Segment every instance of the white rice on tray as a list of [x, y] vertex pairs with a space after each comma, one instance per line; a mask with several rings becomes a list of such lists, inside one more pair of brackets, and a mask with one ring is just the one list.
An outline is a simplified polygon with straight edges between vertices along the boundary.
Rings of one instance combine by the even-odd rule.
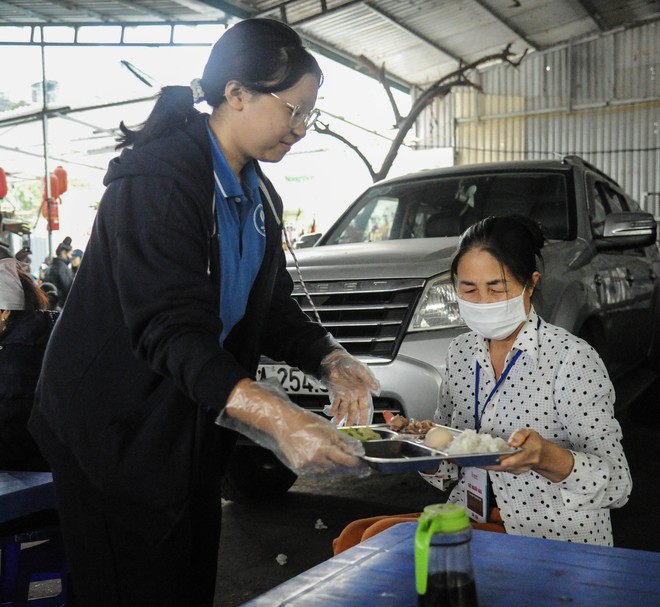
[[474, 429], [466, 429], [453, 439], [453, 441], [443, 450], [448, 454], [453, 455], [479, 453], [504, 452], [510, 450], [508, 444], [500, 437], [495, 438], [488, 434], [478, 434]]

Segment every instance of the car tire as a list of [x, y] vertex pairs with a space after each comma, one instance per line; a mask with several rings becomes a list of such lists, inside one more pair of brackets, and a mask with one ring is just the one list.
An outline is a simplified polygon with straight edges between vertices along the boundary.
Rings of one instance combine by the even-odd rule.
[[269, 450], [261, 447], [250, 445], [237, 445], [222, 480], [221, 493], [223, 499], [240, 503], [259, 502], [279, 497], [285, 494], [296, 481], [297, 475], [288, 468]]

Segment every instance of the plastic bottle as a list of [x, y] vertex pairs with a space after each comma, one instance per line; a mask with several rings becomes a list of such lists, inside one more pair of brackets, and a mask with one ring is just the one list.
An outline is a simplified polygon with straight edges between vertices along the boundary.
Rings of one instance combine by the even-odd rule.
[[462, 505], [451, 503], [427, 506], [420, 517], [415, 537], [415, 557], [416, 585], [418, 596], [418, 607], [478, 607], [478, 603], [470, 548], [471, 530], [468, 516]]

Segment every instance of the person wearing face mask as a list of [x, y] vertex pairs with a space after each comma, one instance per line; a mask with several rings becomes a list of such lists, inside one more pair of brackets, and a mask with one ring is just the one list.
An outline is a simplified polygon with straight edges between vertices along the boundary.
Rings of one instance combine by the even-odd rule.
[[492, 216], [470, 227], [462, 236], [450, 268], [460, 312], [471, 332], [458, 336], [449, 347], [441, 398], [435, 417], [436, 423], [501, 437], [520, 451], [483, 470], [463, 469], [448, 501], [476, 503], [470, 487], [481, 483], [480, 496], [487, 496], [479, 520], [500, 516], [506, 533], [605, 545], [613, 544], [609, 509], [621, 507], [627, 502], [633, 484], [621, 442], [621, 428], [613, 413], [615, 393], [602, 359], [590, 345], [562, 328], [548, 324], [537, 315], [531, 300], [540, 277], [538, 266], [544, 241], [539, 225], [522, 216]]
[[[625, 506], [633, 484], [622, 444], [621, 428], [613, 413], [615, 393], [604, 364], [595, 350], [583, 340], [537, 316], [531, 300], [540, 279], [541, 250], [545, 242], [540, 227], [528, 218], [513, 215], [488, 217], [468, 228], [461, 238], [450, 269], [462, 318], [472, 331], [457, 336], [449, 345], [440, 399], [434, 419], [437, 424], [499, 436], [521, 452], [502, 458], [498, 466], [459, 469], [454, 463], [442, 462], [438, 469], [420, 476], [441, 490], [452, 489], [447, 501], [464, 504], [478, 529], [573, 542], [613, 546], [610, 509]], [[355, 521], [345, 528], [333, 544], [335, 554], [401, 521], [417, 520], [418, 512], [394, 517], [377, 517]]]
[[[247, 19], [227, 29], [213, 47], [201, 78], [186, 86], [165, 86], [142, 128], [131, 129], [122, 123], [121, 155], [111, 161], [92, 233], [65, 305], [47, 349], [29, 427], [52, 467], [62, 531], [77, 604], [98, 607], [210, 607], [214, 602], [221, 517], [221, 481], [240, 432], [277, 455], [294, 473], [323, 477], [368, 473], [361, 443], [342, 434], [332, 421], [293, 404], [278, 384], [254, 380], [261, 354], [299, 368], [324, 382], [331, 396], [330, 416], [349, 425], [370, 423], [373, 412], [371, 394], [379, 385], [366, 366], [346, 352], [325, 328], [305, 314], [291, 296], [293, 286], [281, 244], [283, 204], [260, 164], [279, 162], [306, 133], [320, 113], [314, 107], [323, 77], [319, 65], [292, 27], [274, 19]], [[212, 112], [198, 112], [194, 104], [205, 100]]]

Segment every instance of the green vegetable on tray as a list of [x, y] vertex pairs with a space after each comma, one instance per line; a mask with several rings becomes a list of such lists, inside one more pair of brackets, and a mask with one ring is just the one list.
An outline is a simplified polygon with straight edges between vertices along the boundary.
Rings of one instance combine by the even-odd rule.
[[348, 435], [361, 441], [380, 440], [382, 437], [372, 429], [368, 427], [364, 426], [365, 427], [345, 427], [339, 428], [340, 431]]

